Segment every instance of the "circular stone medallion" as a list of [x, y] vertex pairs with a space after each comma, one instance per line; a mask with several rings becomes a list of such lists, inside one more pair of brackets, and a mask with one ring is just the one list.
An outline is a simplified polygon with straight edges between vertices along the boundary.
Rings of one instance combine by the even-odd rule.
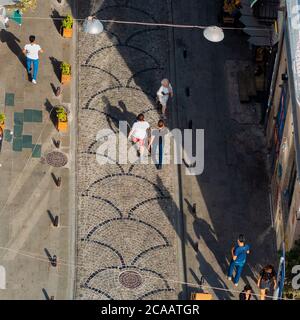
[[139, 287], [142, 283], [142, 279], [139, 273], [138, 273], [134, 271], [123, 271], [119, 276], [119, 281], [121, 284], [123, 286], [129, 289], [134, 289]]
[[66, 165], [68, 161], [67, 156], [60, 152], [54, 151], [49, 153], [48, 153], [46, 157], [46, 160], [48, 164], [54, 167], [62, 167]]

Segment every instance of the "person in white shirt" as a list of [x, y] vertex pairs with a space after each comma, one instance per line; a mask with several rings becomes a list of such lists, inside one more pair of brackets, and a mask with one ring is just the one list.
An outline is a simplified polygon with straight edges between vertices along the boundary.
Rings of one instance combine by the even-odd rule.
[[36, 82], [39, 64], [39, 52], [43, 53], [43, 49], [39, 45], [35, 43], [35, 36], [31, 35], [29, 38], [30, 44], [26, 44], [23, 50], [23, 52], [26, 56], [27, 63], [26, 61], [28, 75], [31, 76], [31, 72], [32, 66], [33, 64], [33, 70], [32, 83], [36, 84], [38, 82]]
[[150, 126], [148, 122], [144, 120], [144, 116], [143, 114], [139, 114], [137, 118], [137, 122], [134, 123], [130, 132], [129, 133], [128, 138], [129, 140], [132, 136], [132, 140], [134, 143], [138, 143], [139, 147], [139, 154], [141, 157], [144, 153], [144, 147], [145, 141], [148, 136], [148, 133]]
[[158, 100], [162, 106], [162, 113], [164, 117], [166, 117], [166, 113], [167, 103], [169, 96], [173, 97], [173, 90], [171, 85], [168, 79], [163, 79], [161, 82], [161, 86], [157, 92], [157, 96]]

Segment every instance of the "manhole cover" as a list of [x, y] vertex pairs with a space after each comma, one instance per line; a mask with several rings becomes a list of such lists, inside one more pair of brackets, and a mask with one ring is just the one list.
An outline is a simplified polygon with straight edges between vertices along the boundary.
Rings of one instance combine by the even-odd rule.
[[56, 167], [62, 167], [66, 165], [68, 161], [67, 157], [63, 153], [55, 151], [48, 153], [46, 157], [46, 160], [49, 165]]
[[142, 284], [142, 279], [139, 273], [132, 271], [124, 271], [126, 272], [122, 272], [119, 277], [119, 281], [121, 284], [123, 286], [130, 289], [134, 289], [138, 287]]

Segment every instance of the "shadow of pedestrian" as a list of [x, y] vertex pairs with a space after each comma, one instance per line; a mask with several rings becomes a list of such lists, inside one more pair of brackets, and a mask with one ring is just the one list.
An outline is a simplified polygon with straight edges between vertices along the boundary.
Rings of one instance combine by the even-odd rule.
[[8, 31], [2, 29], [0, 33], [1, 42], [4, 43], [6, 43], [11, 52], [15, 54], [25, 69], [26, 67], [26, 58], [22, 51], [22, 49], [18, 43], [20, 43], [21, 42], [19, 38], [18, 38], [12, 33]]
[[61, 80], [61, 72], [60, 68], [61, 64], [61, 61], [60, 61], [55, 58], [51, 56], [51, 57], [48, 58], [50, 59], [53, 69], [53, 70], [55, 74], [59, 81]]
[[102, 100], [104, 104], [104, 112], [108, 115], [107, 120], [111, 130], [115, 131], [114, 132], [118, 131], [119, 123], [119, 121], [127, 121], [129, 125], [133, 125], [132, 124], [136, 119], [136, 115], [133, 113], [128, 111], [126, 105], [122, 100], [118, 101], [118, 105], [114, 106], [110, 103], [109, 99], [105, 96], [104, 97], [103, 95]]
[[197, 259], [199, 263], [199, 268], [201, 275], [203, 275], [208, 287], [212, 290], [219, 300], [231, 300], [231, 298], [235, 296], [230, 292], [227, 286], [223, 280], [221, 278], [214, 270], [210, 263], [209, 264], [199, 250], [197, 254]]

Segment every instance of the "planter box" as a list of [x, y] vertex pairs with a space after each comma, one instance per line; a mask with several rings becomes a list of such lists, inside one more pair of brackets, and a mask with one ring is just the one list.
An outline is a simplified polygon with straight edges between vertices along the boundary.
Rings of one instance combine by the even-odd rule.
[[64, 38], [72, 38], [73, 33], [73, 29], [72, 28], [68, 29], [67, 28], [63, 28], [62, 30], [62, 34]]
[[61, 82], [62, 84], [66, 84], [70, 82], [71, 80], [71, 75], [66, 75], [62, 74], [61, 77]]
[[62, 132], [66, 132], [68, 129], [68, 121], [64, 122], [58, 121], [57, 128], [58, 131]]

